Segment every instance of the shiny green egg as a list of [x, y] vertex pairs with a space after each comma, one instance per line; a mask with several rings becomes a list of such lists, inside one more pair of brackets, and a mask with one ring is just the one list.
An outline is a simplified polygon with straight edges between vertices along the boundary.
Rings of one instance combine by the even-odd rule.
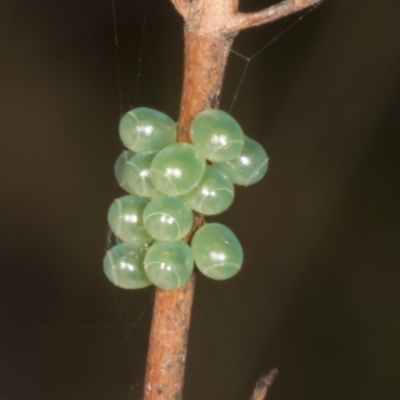
[[197, 230], [192, 239], [191, 246], [195, 263], [198, 268], [203, 274], [212, 279], [221, 280], [227, 279], [238, 273], [241, 268], [243, 261], [243, 251], [239, 241], [233, 232], [225, 226], [219, 223], [209, 223]]
[[143, 212], [148, 202], [148, 201], [141, 197], [132, 195], [126, 195], [115, 200], [110, 207], [108, 213], [108, 222], [111, 229], [116, 236], [126, 242], [138, 244], [144, 244], [154, 241], [150, 234], [145, 230], [143, 219]]
[[193, 214], [191, 210], [180, 197], [175, 197], [163, 196], [152, 199], [148, 204], [144, 210], [143, 218], [145, 227], [149, 234], [157, 240], [171, 242], [179, 240], [188, 234], [191, 228], [193, 221]]
[[194, 265], [192, 253], [190, 247], [184, 242], [179, 241], [177, 242], [156, 242], [151, 245], [146, 254], [144, 262], [145, 270], [148, 277], [153, 284], [162, 289], [176, 289], [186, 284], [192, 274]]
[[185, 202], [194, 210], [204, 215], [216, 215], [226, 210], [232, 204], [234, 196], [234, 186], [231, 180], [220, 170], [212, 166], [207, 165], [203, 178], [194, 189], [182, 197]]
[[244, 135], [241, 127], [234, 118], [224, 111], [216, 109], [208, 109], [199, 113], [194, 119], [190, 128], [190, 134], [191, 140], [195, 147], [203, 154], [205, 158], [213, 162], [226, 162], [238, 156], [244, 145]]
[[154, 185], [150, 177], [150, 169], [152, 161], [157, 154], [157, 152], [142, 152], [144, 153], [139, 153], [129, 158], [125, 164], [123, 177], [124, 183], [131, 193], [135, 193], [140, 196], [145, 197], [154, 197], [162, 195], [162, 194]]
[[103, 266], [106, 277], [116, 286], [126, 289], [137, 289], [146, 287], [152, 284], [146, 275], [144, 267], [144, 257], [146, 253], [146, 247], [142, 245], [131, 244], [127, 243], [122, 243], [111, 248], [104, 257]]
[[155, 157], [151, 165], [151, 178], [156, 188], [163, 193], [169, 196], [179, 196], [189, 192], [197, 185], [203, 176], [206, 164], [204, 158], [193, 145], [186, 143], [175, 143], [160, 151]]
[[229, 161], [222, 163], [214, 163], [213, 165], [218, 168], [230, 178], [234, 184], [245, 186], [248, 186], [261, 180], [267, 172], [269, 159], [263, 147], [259, 143], [252, 139], [245, 137], [244, 147], [239, 155], [235, 158]]
[[125, 146], [129, 149], [135, 152], [154, 151], [162, 149], [175, 141], [177, 133], [176, 128], [176, 123], [167, 115], [159, 111], [145, 107], [140, 107], [132, 110], [124, 115], [120, 122], [119, 129], [120, 137]]

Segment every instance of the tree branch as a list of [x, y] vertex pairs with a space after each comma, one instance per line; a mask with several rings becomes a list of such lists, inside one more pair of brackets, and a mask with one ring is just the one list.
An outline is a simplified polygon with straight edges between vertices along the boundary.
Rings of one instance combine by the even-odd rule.
[[187, 346], [188, 335], [192, 305], [195, 287], [195, 277], [193, 274], [188, 283], [183, 287], [176, 290], [165, 290], [157, 289], [156, 294], [150, 338], [144, 392], [144, 400], [177, 399], [181, 399], [183, 383]]
[[171, 0], [172, 3], [181, 16], [185, 19], [188, 17], [191, 5], [190, 0]]
[[268, 389], [272, 384], [276, 377], [278, 373], [278, 369], [273, 369], [267, 374], [262, 376], [257, 382], [254, 391], [250, 400], [265, 400], [265, 399], [267, 395]]
[[[178, 400], [182, 399], [182, 394], [187, 344], [191, 310], [195, 287], [195, 280], [193, 276], [185, 286], [175, 290], [167, 290], [157, 289], [153, 314], [144, 389], [144, 400]], [[189, 128], [194, 116], [204, 109], [217, 107], [226, 63], [233, 38], [200, 36], [185, 30], [185, 63], [181, 107], [178, 128], [178, 142], [185, 142], [190, 141]], [[189, 242], [192, 234], [204, 223], [204, 217], [196, 212], [192, 229], [184, 240]]]
[[268, 23], [289, 15], [316, 4], [320, 3], [323, 0], [286, 0], [278, 4], [267, 8], [258, 12], [250, 13], [237, 13], [228, 20], [225, 29], [226, 33], [239, 31], [248, 28]]
[[[178, 142], [190, 142], [189, 128], [194, 117], [203, 110], [209, 108], [218, 108], [220, 95], [226, 64], [235, 35], [240, 30], [272, 21], [318, 3], [323, 0], [287, 0], [260, 12], [245, 14], [238, 12], [238, 0], [170, 0], [185, 20], [185, 57], [184, 76], [178, 130]], [[176, 290], [167, 290], [157, 289], [152, 322], [144, 390], [144, 400], [182, 400], [182, 394], [187, 344], [191, 310], [195, 286], [194, 275], [185, 286]], [[264, 400], [269, 388], [278, 371], [273, 370], [258, 381], [251, 400]], [[196, 213], [194, 225], [191, 232], [185, 240], [189, 241], [191, 236], [204, 222], [204, 217]]]

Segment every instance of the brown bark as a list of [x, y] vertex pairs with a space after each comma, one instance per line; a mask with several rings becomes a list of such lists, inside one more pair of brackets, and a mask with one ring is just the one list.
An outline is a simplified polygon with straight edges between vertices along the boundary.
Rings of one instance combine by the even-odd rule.
[[157, 289], [153, 314], [153, 319], [151, 331], [144, 392], [146, 400], [161, 399], [180, 399], [183, 385], [188, 333], [190, 323], [190, 319], [195, 283], [195, 276], [193, 275], [189, 282], [182, 288], [170, 291]]
[[[157, 289], [151, 331], [144, 392], [144, 400], [167, 399], [177, 400], [182, 398], [182, 392], [186, 355], [188, 332], [190, 324], [190, 315], [195, 286], [195, 278], [193, 275], [188, 284], [179, 289], [169, 291]], [[189, 128], [194, 116], [204, 109], [217, 107], [226, 63], [233, 37], [229, 36], [216, 38], [207, 36], [199, 36], [192, 32], [185, 30], [185, 60], [184, 79], [179, 123], [178, 140], [182, 142], [190, 142]], [[202, 215], [196, 215], [192, 233], [203, 223]]]
[[233, 35], [220, 37], [208, 36], [200, 36], [191, 31], [185, 30], [185, 62], [182, 98], [180, 112], [178, 141], [190, 142], [189, 131], [190, 125], [195, 115], [201, 111], [208, 108], [217, 108], [219, 104], [219, 99], [227, 60], [233, 39]]
[[[194, 116], [204, 109], [218, 107], [226, 64], [233, 40], [238, 30], [261, 24], [299, 10], [307, 6], [317, 3], [321, 0], [287, 0], [278, 5], [257, 13], [243, 14], [238, 12], [238, 0], [171, 0], [177, 10], [185, 18], [185, 58], [184, 75], [178, 131], [178, 142], [190, 142], [189, 128]], [[151, 330], [144, 391], [144, 400], [181, 400], [182, 394], [190, 317], [195, 285], [194, 275], [183, 288], [169, 291], [157, 289]], [[186, 240], [189, 241], [191, 236], [204, 221], [202, 215], [196, 215], [194, 225]]]

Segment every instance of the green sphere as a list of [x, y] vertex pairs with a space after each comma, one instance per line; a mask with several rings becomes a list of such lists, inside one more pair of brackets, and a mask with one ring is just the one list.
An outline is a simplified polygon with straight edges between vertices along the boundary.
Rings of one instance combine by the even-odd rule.
[[176, 289], [184, 285], [189, 279], [192, 273], [194, 265], [192, 253], [190, 248], [187, 244], [180, 241], [171, 243], [165, 242], [155, 242], [148, 250], [146, 254], [144, 264], [146, 273], [151, 282], [158, 287], [164, 289]]
[[178, 196], [189, 192], [196, 186], [203, 176], [206, 164], [204, 159], [192, 144], [185, 143], [175, 143], [160, 151], [155, 157], [151, 166], [151, 178], [156, 188], [168, 196]]
[[158, 152], [146, 152], [142, 153], [139, 153], [130, 158], [125, 164], [124, 175], [124, 182], [130, 193], [135, 193], [143, 197], [154, 197], [162, 195], [162, 193], [156, 189], [150, 177], [150, 167], [153, 160], [157, 153]]
[[123, 116], [120, 122], [119, 129], [120, 136], [122, 141], [127, 148], [136, 152], [152, 151], [162, 149], [175, 141], [176, 137], [176, 124], [170, 117], [163, 113], [153, 109], [145, 107], [140, 107], [132, 110]]
[[145, 227], [149, 234], [158, 241], [173, 242], [181, 239], [189, 233], [193, 222], [193, 213], [180, 197], [174, 197], [162, 196], [151, 200], [144, 210], [143, 218]]
[[143, 212], [148, 202], [144, 198], [132, 195], [127, 195], [113, 201], [108, 212], [108, 219], [109, 225], [114, 234], [125, 242], [139, 244], [144, 244], [153, 241], [152, 237], [149, 235], [144, 226], [143, 219]]
[[136, 194], [130, 190], [126, 184], [124, 177], [124, 172], [125, 166], [129, 158], [133, 156], [135, 153], [129, 150], [124, 150], [118, 157], [114, 166], [114, 173], [117, 181], [120, 186], [126, 191], [132, 194]]
[[123, 243], [113, 247], [107, 252], [103, 262], [103, 266], [105, 274], [110, 281], [117, 286], [126, 289], [137, 289], [149, 286], [151, 283], [146, 274], [144, 268], [144, 257], [147, 249], [143, 246], [133, 244]]
[[220, 170], [212, 166], [207, 165], [204, 175], [198, 185], [189, 193], [183, 196], [183, 200], [194, 210], [204, 215], [215, 215], [224, 211], [232, 204], [234, 196], [234, 186], [231, 180]]
[[203, 226], [194, 234], [191, 245], [195, 262], [198, 268], [203, 274], [212, 279], [221, 280], [227, 279], [233, 276], [240, 270], [243, 260], [243, 250], [237, 238], [231, 230], [222, 224], [216, 223], [211, 223]]
[[198, 114], [194, 119], [190, 128], [190, 134], [191, 140], [195, 147], [209, 160], [213, 162], [226, 162], [238, 156], [244, 145], [244, 136], [241, 126], [230, 115], [223, 111], [215, 109], [208, 109]]
[[234, 183], [238, 185], [247, 186], [255, 183], [261, 180], [267, 172], [269, 159], [263, 147], [259, 143], [252, 139], [245, 137], [245, 141], [244, 146], [239, 156], [230, 161], [223, 163], [215, 163], [213, 165], [225, 173], [232, 181]]

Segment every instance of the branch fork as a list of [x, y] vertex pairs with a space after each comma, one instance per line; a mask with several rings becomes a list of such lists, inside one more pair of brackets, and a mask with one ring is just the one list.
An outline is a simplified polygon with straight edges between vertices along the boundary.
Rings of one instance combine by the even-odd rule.
[[230, 34], [235, 35], [241, 30], [257, 26], [271, 22], [319, 3], [323, 0], [285, 0], [280, 3], [266, 8], [257, 12], [249, 13], [242, 13], [238, 11], [238, 0], [216, 1], [218, 0], [171, 0], [176, 9], [181, 15], [185, 21], [188, 29], [195, 32], [199, 35], [225, 35]]

